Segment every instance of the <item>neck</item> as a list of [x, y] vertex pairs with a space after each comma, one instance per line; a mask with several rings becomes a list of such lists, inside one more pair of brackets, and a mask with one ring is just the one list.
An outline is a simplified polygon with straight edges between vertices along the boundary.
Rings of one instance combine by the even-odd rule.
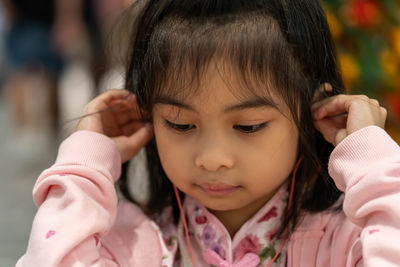
[[272, 192], [266, 196], [258, 199], [247, 205], [238, 209], [230, 210], [222, 210], [224, 211], [216, 210], [210, 210], [210, 212], [216, 216], [225, 227], [229, 233], [232, 239], [237, 232], [245, 222], [246, 222], [262, 208], [272, 197], [276, 193], [278, 189]]

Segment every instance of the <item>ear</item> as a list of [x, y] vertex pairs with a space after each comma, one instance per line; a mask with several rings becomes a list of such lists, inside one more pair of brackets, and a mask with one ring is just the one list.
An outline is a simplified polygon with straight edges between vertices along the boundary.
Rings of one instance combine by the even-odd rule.
[[323, 83], [315, 90], [312, 103], [318, 102], [319, 101], [328, 96], [328, 94], [332, 92], [333, 89], [330, 83]]

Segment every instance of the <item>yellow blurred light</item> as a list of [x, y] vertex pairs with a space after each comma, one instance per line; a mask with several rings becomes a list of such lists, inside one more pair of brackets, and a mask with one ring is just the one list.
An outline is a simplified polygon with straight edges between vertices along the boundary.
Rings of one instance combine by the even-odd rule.
[[393, 29], [392, 34], [392, 43], [393, 47], [399, 57], [400, 55], [400, 27], [397, 27]]
[[331, 33], [334, 39], [339, 39], [342, 34], [342, 27], [339, 21], [338, 20], [332, 13], [328, 12], [326, 14]]
[[348, 54], [339, 54], [339, 58], [341, 69], [343, 80], [347, 88], [349, 89], [359, 80], [360, 74], [360, 70], [358, 65], [354, 57]]
[[399, 60], [396, 54], [393, 50], [385, 49], [380, 54], [380, 61], [382, 68], [384, 72], [385, 78], [386, 79], [388, 84], [395, 84], [396, 78], [398, 76], [399, 72]]

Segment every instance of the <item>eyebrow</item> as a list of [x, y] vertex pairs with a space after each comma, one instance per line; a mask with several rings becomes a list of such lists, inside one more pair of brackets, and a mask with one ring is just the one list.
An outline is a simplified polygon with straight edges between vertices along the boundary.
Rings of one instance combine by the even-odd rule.
[[[256, 97], [251, 99], [240, 102], [240, 103], [225, 107], [222, 112], [225, 113], [247, 109], [253, 108], [270, 107], [278, 110], [278, 106], [272, 99], [264, 97]], [[170, 105], [196, 112], [195, 108], [184, 102], [180, 100], [165, 96], [164, 96], [157, 98], [154, 103], [157, 104], [163, 104]]]

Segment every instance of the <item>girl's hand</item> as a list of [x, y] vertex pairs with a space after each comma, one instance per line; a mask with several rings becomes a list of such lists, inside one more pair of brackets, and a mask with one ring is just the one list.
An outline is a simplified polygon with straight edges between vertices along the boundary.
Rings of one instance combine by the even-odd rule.
[[88, 130], [109, 136], [116, 144], [121, 156], [122, 162], [126, 162], [135, 156], [138, 152], [153, 136], [151, 123], [143, 121], [141, 117], [138, 109], [135, 95], [126, 90], [115, 89], [106, 92], [93, 99], [86, 107], [83, 115], [78, 125], [77, 130]]
[[320, 131], [326, 140], [335, 146], [341, 142], [346, 137], [352, 133], [360, 129], [368, 126], [375, 125], [384, 128], [387, 113], [386, 109], [380, 106], [378, 101], [374, 99], [371, 99], [364, 95], [337, 95], [325, 99], [312, 105], [312, 110], [315, 127]]

